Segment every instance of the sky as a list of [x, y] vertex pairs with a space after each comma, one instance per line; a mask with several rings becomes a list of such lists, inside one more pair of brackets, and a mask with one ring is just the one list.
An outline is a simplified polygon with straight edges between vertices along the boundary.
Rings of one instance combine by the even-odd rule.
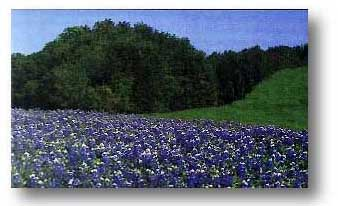
[[246, 48], [258, 45], [265, 49], [272, 46], [282, 45], [293, 46], [303, 44], [308, 42], [308, 15], [307, 10], [12, 10], [12, 33], [11, 35], [12, 53], [17, 52], [28, 54], [39, 51], [43, 48], [47, 42], [54, 40], [66, 27], [84, 25], [93, 26], [95, 22], [110, 18], [115, 22], [126, 21], [132, 24], [139, 22], [145, 23], [157, 30], [174, 34], [179, 37], [187, 37], [196, 49], [202, 50], [209, 54], [214, 51], [221, 52], [225, 50], [230, 50], [239, 51]]

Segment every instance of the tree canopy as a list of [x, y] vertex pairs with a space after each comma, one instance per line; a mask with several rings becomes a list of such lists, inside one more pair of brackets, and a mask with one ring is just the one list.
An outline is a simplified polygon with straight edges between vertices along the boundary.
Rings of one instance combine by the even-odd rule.
[[285, 68], [299, 67], [307, 64], [308, 50], [307, 44], [293, 47], [283, 46], [277, 46], [263, 50], [258, 46], [246, 49], [239, 52], [227, 51], [220, 53], [215, 52], [209, 55], [195, 48], [187, 38], [181, 38], [169, 33], [161, 32], [143, 23], [138, 23], [132, 26], [127, 22], [116, 23], [109, 19], [95, 23], [92, 28], [85, 26], [79, 26], [67, 28], [53, 41], [47, 43], [41, 51], [28, 55], [17, 53], [12, 54], [12, 107], [51, 109], [74, 109], [93, 110], [124, 113], [136, 113], [165, 112], [200, 107], [223, 105], [244, 97], [258, 83], [276, 71]]

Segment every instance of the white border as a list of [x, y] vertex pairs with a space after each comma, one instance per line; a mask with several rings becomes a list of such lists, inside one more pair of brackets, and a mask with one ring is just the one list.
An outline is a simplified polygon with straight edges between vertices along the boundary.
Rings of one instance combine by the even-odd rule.
[[[47, 203], [51, 205], [99, 205], [124, 204], [130, 200], [134, 204], [162, 204], [185, 204], [191, 202], [205, 205], [208, 201], [216, 204], [247, 205], [269, 205], [273, 204], [286, 205], [306, 204], [315, 205], [338, 205], [337, 191], [336, 187], [338, 176], [338, 164], [337, 157], [338, 135], [336, 135], [338, 108], [337, 95], [338, 69], [335, 64], [337, 60], [338, 34], [337, 15], [338, 11], [334, 1], [298, 0], [198, 0], [170, 0], [166, 1], [152, 0], [93, 0], [14, 0], [10, 1], [2, 1], [0, 7], [0, 23], [1, 27], [0, 46], [0, 69], [1, 73], [0, 78], [1, 103], [0, 112], [0, 183], [1, 205], [43, 205]], [[122, 9], [202, 9], [309, 9], [310, 35], [309, 41], [310, 51], [309, 102], [310, 162], [310, 189], [301, 191], [293, 190], [277, 190], [245, 191], [237, 190], [233, 191], [179, 190], [124, 190], [120, 191], [102, 190], [42, 190], [10, 189], [10, 182], [10, 51], [10, 19], [11, 9]]]

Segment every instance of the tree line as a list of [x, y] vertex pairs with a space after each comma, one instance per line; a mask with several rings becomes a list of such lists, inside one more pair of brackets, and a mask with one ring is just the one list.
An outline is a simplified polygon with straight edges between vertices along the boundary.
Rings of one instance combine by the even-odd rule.
[[280, 69], [297, 67], [307, 65], [308, 49], [308, 44], [293, 47], [283, 46], [271, 47], [263, 51], [258, 45], [238, 52], [228, 51], [221, 53], [214, 52], [210, 56], [194, 47], [187, 38], [180, 38], [172, 34], [159, 31], [143, 23], [131, 25], [127, 22], [114, 23], [110, 18], [95, 23], [93, 27], [83, 26], [67, 27], [56, 39], [46, 44], [41, 51], [27, 55], [12, 53], [12, 106], [23, 108], [58, 109], [77, 109], [103, 111], [122, 113], [135, 113], [166, 112], [191, 108], [221, 105], [229, 103], [242, 98], [258, 83]]

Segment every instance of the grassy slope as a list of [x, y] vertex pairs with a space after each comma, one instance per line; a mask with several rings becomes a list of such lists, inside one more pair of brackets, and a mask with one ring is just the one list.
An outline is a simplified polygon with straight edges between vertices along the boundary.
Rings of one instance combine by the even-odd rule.
[[239, 121], [243, 123], [264, 124], [271, 124], [283, 127], [297, 129], [307, 129], [307, 121], [308, 115], [307, 111], [308, 97], [307, 74], [308, 76], [307, 67], [301, 67], [303, 68], [281, 70], [257, 86], [255, 88], [251, 93], [247, 95], [245, 99], [237, 101], [229, 105], [218, 107], [213, 107], [193, 109], [168, 113], [160, 113], [154, 114], [154, 116], [168, 118], [193, 119], [211, 119], [219, 121], [222, 120]]

